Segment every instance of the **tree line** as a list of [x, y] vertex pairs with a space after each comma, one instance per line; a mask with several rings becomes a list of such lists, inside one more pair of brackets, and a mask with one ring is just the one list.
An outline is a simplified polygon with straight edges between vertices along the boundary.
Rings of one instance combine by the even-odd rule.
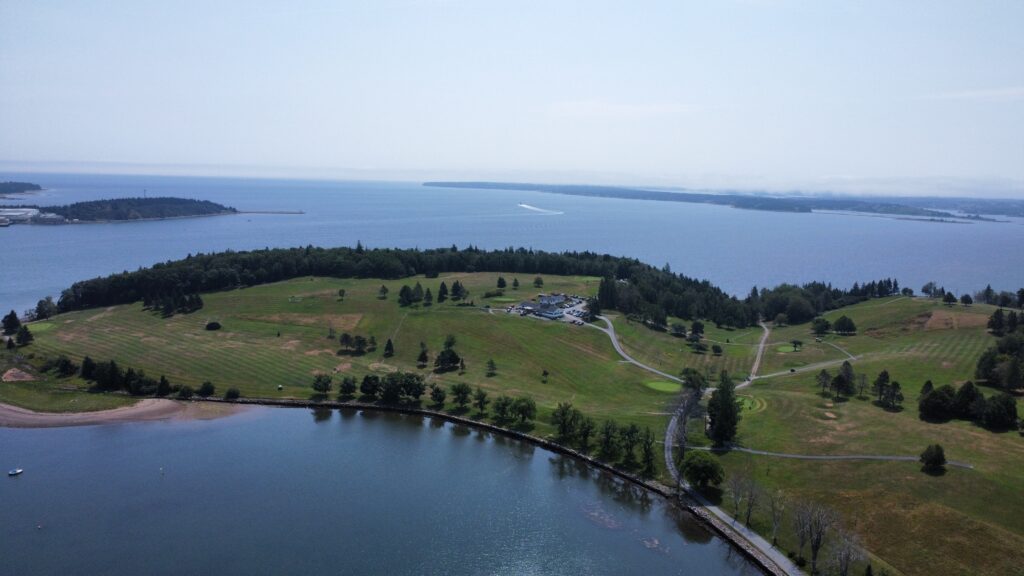
[[639, 260], [587, 252], [552, 253], [521, 248], [487, 251], [472, 247], [424, 250], [412, 249], [367, 249], [359, 245], [355, 247], [271, 249], [191, 255], [184, 259], [157, 264], [149, 268], [78, 282], [62, 292], [57, 304], [60, 312], [135, 302], [148, 295], [178, 292], [188, 294], [225, 290], [312, 275], [340, 278], [370, 278], [399, 279], [421, 274], [431, 277], [450, 272], [503, 272], [525, 274], [581, 275], [615, 279], [616, 293], [614, 307], [626, 313], [640, 311], [661, 317], [667, 314], [684, 318], [705, 318], [720, 324], [742, 327], [757, 321], [757, 313], [750, 306], [709, 283], [643, 264]]

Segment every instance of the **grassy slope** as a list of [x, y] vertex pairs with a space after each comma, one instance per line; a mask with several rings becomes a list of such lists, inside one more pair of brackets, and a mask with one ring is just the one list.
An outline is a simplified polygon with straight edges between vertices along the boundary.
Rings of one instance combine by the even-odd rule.
[[[710, 349], [705, 353], [699, 354], [692, 351], [685, 340], [660, 331], [650, 329], [638, 322], [631, 321], [622, 315], [613, 313], [606, 315], [612, 320], [623, 349], [635, 359], [676, 375], [684, 368], [690, 367], [709, 372], [714, 379], [723, 368], [736, 378], [741, 379], [746, 377], [753, 362], [762, 330], [758, 327], [737, 330], [719, 329], [707, 321], [705, 331], [705, 342]], [[717, 357], [710, 351], [711, 345], [716, 343], [723, 347], [723, 354]], [[670, 324], [679, 320], [671, 319]], [[690, 322], [682, 322], [689, 327]]]
[[[605, 334], [589, 328], [506, 314], [501, 306], [535, 296], [540, 290], [525, 285], [533, 279], [521, 278], [524, 286], [489, 302], [481, 295], [494, 287], [498, 274], [453, 274], [434, 279], [419, 278], [385, 282], [391, 292], [387, 301], [376, 298], [381, 280], [307, 278], [204, 296], [205, 307], [197, 313], [164, 319], [141, 308], [139, 304], [65, 314], [32, 327], [38, 338], [32, 348], [40, 355], [66, 354], [79, 360], [86, 354], [98, 360], [113, 359], [124, 365], [143, 369], [151, 375], [165, 374], [173, 383], [195, 385], [210, 379], [221, 393], [229, 387], [238, 387], [244, 396], [310, 398], [313, 374], [319, 371], [356, 377], [398, 369], [423, 372], [431, 383], [467, 382], [496, 394], [529, 395], [538, 402], [537, 433], [551, 433], [548, 416], [558, 402], [569, 401], [589, 416], [648, 426], [660, 437], [664, 432], [669, 406], [676, 394], [649, 388], [645, 383], [657, 379], [634, 366], [621, 363]], [[399, 308], [396, 297], [401, 286], [419, 281], [435, 294], [442, 279], [450, 286], [456, 278], [469, 288], [477, 307], [457, 307], [450, 301], [428, 307]], [[427, 344], [432, 359], [449, 333], [457, 337], [456, 349], [467, 363], [467, 374], [435, 374], [415, 368], [421, 340]], [[339, 341], [326, 339], [330, 324], [336, 331], [377, 337], [378, 349], [362, 356], [338, 355]], [[551, 292], [595, 293], [597, 279], [577, 277], [547, 277], [544, 290]], [[384, 342], [392, 337], [396, 352], [393, 358], [383, 358]], [[497, 376], [487, 378], [485, 365], [490, 357], [498, 364]], [[207, 320], [218, 320], [224, 328], [213, 333], [204, 329]], [[496, 309], [492, 315], [479, 307], [492, 302]], [[348, 291], [343, 302], [336, 297], [339, 287]], [[541, 375], [545, 369], [551, 373], [545, 383]]]
[[[852, 399], [839, 403], [820, 396], [814, 380], [815, 371], [760, 380], [741, 393], [753, 399], [741, 422], [739, 443], [752, 448], [804, 454], [866, 454], [917, 455], [929, 443], [942, 443], [948, 458], [972, 462], [976, 470], [951, 469], [942, 477], [925, 476], [914, 463], [857, 462], [807, 462], [730, 454], [721, 459], [731, 472], [748, 466], [766, 486], [782, 487], [789, 494], [811, 497], [835, 506], [862, 536], [870, 550], [906, 574], [1019, 574], [1024, 546], [1024, 477], [1018, 471], [1024, 456], [1024, 441], [1015, 433], [992, 433], [966, 422], [926, 423], [917, 418], [916, 402], [921, 385], [928, 378], [938, 385], [971, 379], [977, 356], [995, 340], [984, 331], [984, 321], [991, 312], [991, 307], [951, 308], [924, 300], [890, 299], [862, 304], [827, 315], [833, 320], [842, 313], [854, 319], [860, 331], [856, 337], [826, 337], [861, 358], [852, 362], [856, 370], [868, 373], [869, 383], [882, 368], [903, 385], [906, 409], [893, 414], [876, 406], [870, 400]], [[785, 342], [792, 336], [813, 343], [806, 326], [786, 328], [772, 342]], [[781, 358], [803, 353], [780, 353], [770, 346], [765, 361], [781, 365]]]

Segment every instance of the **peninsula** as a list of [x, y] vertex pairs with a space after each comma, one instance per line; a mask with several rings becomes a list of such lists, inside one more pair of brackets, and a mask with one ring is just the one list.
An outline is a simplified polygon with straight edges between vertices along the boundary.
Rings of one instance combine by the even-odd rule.
[[155, 198], [128, 198], [93, 200], [58, 206], [19, 206], [0, 209], [0, 217], [4, 217], [12, 223], [39, 223], [54, 224], [92, 222], [110, 222], [152, 220], [233, 214], [239, 213], [236, 209], [210, 201], [169, 197], [157, 197]]
[[[526, 191], [579, 196], [723, 205], [742, 209], [800, 213], [809, 213], [817, 211], [847, 212], [895, 216], [937, 222], [950, 222], [952, 218], [967, 221], [995, 221], [977, 214], [978, 209], [988, 214], [1016, 215], [1020, 208], [1012, 201], [989, 200], [984, 203], [972, 202], [952, 203], [945, 199], [941, 203], [944, 209], [936, 209], [921, 204], [921, 199], [817, 196], [786, 196], [755, 193], [694, 191], [682, 189], [652, 189], [609, 186], [489, 182], [424, 182], [423, 186], [434, 187]], [[971, 215], [953, 213], [958, 210], [971, 210]], [[940, 199], [932, 199], [938, 204]]]

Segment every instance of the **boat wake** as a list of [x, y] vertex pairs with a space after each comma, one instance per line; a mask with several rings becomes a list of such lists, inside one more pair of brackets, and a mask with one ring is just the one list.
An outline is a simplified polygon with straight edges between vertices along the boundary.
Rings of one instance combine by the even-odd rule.
[[521, 208], [545, 215], [563, 215], [565, 212], [549, 210], [522, 203], [517, 205]]

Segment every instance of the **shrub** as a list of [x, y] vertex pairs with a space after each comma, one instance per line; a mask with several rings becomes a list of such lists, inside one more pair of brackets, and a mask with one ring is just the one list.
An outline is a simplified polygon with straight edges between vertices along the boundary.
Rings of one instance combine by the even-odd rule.
[[928, 446], [922, 453], [920, 457], [920, 461], [923, 465], [924, 471], [934, 472], [943, 470], [947, 461], [944, 454], [944, 450], [940, 444], [934, 444]]
[[686, 480], [691, 484], [701, 488], [707, 487], [709, 485], [718, 485], [724, 480], [724, 474], [722, 466], [715, 458], [705, 451], [690, 450], [684, 459], [683, 464], [683, 473]]
[[190, 398], [195, 394], [192, 388], [188, 386], [181, 386], [177, 392], [177, 397], [180, 399], [188, 399]]
[[215, 393], [215, 386], [209, 381], [203, 382], [198, 391], [198, 394], [202, 397], [207, 398]]
[[221, 324], [217, 321], [211, 321], [206, 324], [205, 329], [209, 331], [215, 331], [221, 329]]
[[240, 391], [236, 388], [230, 388], [226, 391], [224, 399], [229, 400], [235, 400], [240, 398]]

